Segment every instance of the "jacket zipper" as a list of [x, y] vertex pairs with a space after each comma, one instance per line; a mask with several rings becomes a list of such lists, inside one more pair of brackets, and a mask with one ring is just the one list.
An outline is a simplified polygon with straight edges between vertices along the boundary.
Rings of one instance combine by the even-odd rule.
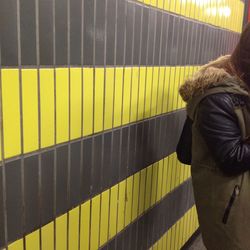
[[227, 223], [230, 212], [236, 197], [238, 196], [240, 191], [240, 187], [239, 185], [235, 185], [234, 189], [228, 204], [225, 210], [222, 222], [225, 224]]

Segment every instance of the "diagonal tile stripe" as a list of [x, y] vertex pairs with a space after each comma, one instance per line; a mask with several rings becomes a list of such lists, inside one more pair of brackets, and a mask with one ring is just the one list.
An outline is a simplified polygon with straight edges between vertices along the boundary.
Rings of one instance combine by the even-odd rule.
[[[102, 250], [111, 249], [115, 249], [115, 247], [118, 249], [127, 249], [131, 250], [142, 249], [147, 249], [151, 246], [170, 228], [194, 205], [193, 193], [191, 180], [190, 179], [185, 182], [175, 189], [160, 202], [119, 233], [119, 234], [101, 248]], [[135, 234], [136, 230], [138, 235]], [[138, 227], [138, 230], [135, 229]]]

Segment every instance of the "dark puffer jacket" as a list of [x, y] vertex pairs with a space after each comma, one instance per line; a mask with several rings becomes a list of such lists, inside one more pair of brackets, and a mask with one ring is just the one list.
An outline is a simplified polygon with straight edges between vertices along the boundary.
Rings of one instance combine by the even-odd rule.
[[180, 89], [180, 93], [182, 97], [187, 103], [187, 113], [192, 122], [192, 153], [191, 172], [195, 199], [202, 236], [205, 246], [210, 250], [246, 250], [250, 249], [250, 242], [249, 238], [250, 232], [250, 146], [249, 142], [250, 130], [250, 100], [248, 87], [241, 81], [238, 78], [230, 76], [223, 68], [223, 64], [231, 57], [227, 56], [218, 59], [205, 66], [190, 79], [183, 84]]

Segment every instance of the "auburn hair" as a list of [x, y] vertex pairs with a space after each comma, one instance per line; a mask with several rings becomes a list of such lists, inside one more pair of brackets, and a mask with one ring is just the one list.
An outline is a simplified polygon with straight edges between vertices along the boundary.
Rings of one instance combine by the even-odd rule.
[[235, 72], [239, 78], [240, 77], [249, 87], [250, 85], [250, 21], [244, 28], [239, 41], [231, 56], [231, 60], [230, 60]]

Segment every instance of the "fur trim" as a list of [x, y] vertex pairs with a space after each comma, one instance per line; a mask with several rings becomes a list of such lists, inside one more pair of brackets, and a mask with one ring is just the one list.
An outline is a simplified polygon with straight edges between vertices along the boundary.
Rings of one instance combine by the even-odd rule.
[[[184, 84], [180, 87], [179, 92], [182, 98], [185, 102], [188, 102], [193, 96], [204, 93], [205, 90], [211, 87], [221, 85], [222, 82], [228, 79], [234, 79], [235, 82], [235, 77], [233, 77], [229, 74], [223, 69], [223, 65], [230, 59], [230, 55], [226, 55], [228, 56], [224, 56], [220, 57], [216, 60], [209, 63], [205, 65], [197, 72], [191, 77], [186, 80]], [[239, 81], [239, 85], [241, 85], [242, 84], [240, 80]]]

